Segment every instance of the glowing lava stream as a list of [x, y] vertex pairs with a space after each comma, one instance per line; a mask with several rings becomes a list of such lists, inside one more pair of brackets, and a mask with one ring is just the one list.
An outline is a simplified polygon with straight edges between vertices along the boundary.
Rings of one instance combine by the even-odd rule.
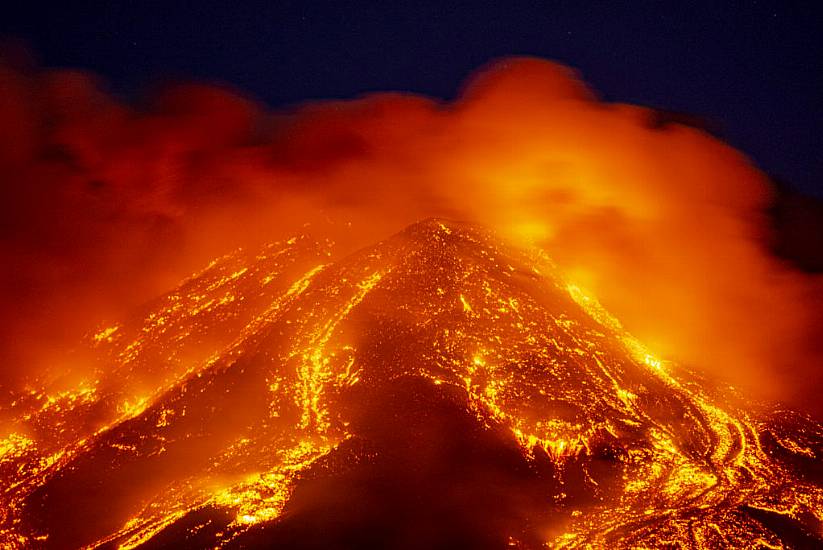
[[[7, 411], [13, 430], [0, 443], [0, 473], [5, 481], [0, 543], [10, 546], [137, 548], [146, 543], [235, 548], [284, 536], [278, 529], [311, 508], [311, 487], [352, 476], [369, 480], [384, 454], [409, 457], [412, 469], [426, 467], [426, 458], [448, 444], [425, 432], [438, 417], [467, 419], [476, 435], [450, 434], [449, 445], [472, 445], [484, 437], [503, 450], [513, 448], [530, 481], [517, 489], [517, 521], [494, 535], [516, 547], [644, 547], [670, 544], [685, 547], [785, 547], [787, 540], [814, 536], [814, 524], [823, 521], [821, 487], [803, 479], [793, 464], [817, 459], [819, 426], [809, 422], [786, 432], [728, 403], [729, 396], [677, 366], [657, 359], [592, 297], [556, 275], [541, 253], [512, 249], [482, 229], [450, 222], [430, 221], [418, 223], [393, 238], [334, 262], [330, 244], [303, 235], [251, 255], [243, 251], [221, 258], [134, 317], [89, 336], [87, 355], [98, 363], [96, 382], [50, 394], [42, 387], [16, 399]], [[434, 415], [419, 426], [414, 414]], [[400, 398], [397, 412], [387, 411]]]

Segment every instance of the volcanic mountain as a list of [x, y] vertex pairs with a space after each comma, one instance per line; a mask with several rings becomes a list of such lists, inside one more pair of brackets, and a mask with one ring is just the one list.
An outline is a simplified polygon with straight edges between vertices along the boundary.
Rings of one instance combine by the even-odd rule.
[[385, 241], [337, 260], [332, 242], [300, 235], [250, 254], [242, 250], [220, 259], [120, 323], [99, 329], [72, 357], [95, 374], [82, 380], [55, 380], [7, 399], [2, 411], [5, 438], [0, 443], [0, 472], [3, 482], [0, 542], [10, 548], [469, 548], [808, 547], [822, 544], [823, 496], [819, 458], [823, 452], [823, 428], [803, 415], [753, 405], [730, 389], [653, 356], [587, 293], [561, 279], [544, 253], [513, 248], [478, 226], [428, 219]]

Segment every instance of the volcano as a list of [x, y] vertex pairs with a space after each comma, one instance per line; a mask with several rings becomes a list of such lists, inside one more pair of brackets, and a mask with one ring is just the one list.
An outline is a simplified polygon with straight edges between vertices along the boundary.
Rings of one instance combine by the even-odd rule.
[[337, 259], [333, 241], [302, 234], [254, 252], [238, 251], [220, 259], [120, 323], [100, 328], [71, 355], [73, 361], [93, 366], [94, 377], [50, 380], [4, 399], [1, 419], [8, 428], [0, 445], [0, 475], [3, 480], [0, 543], [10, 548], [721, 548], [799, 548], [823, 545], [822, 426], [802, 414], [753, 403], [733, 389], [655, 357], [588, 293], [562, 279], [545, 253], [510, 246], [482, 227], [427, 219], [376, 245]]

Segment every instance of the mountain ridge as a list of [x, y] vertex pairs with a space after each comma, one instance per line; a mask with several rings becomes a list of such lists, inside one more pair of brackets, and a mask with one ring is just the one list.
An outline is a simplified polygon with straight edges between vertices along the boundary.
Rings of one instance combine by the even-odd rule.
[[[809, 426], [770, 432], [746, 412], [724, 403], [723, 392], [684, 382], [676, 366], [661, 362], [627, 333], [591, 296], [561, 280], [544, 254], [512, 248], [479, 226], [429, 218], [377, 244], [334, 260], [331, 243], [302, 235], [254, 254], [240, 253], [217, 262], [144, 310], [131, 324], [104, 329], [90, 339], [92, 351], [120, 384], [98, 383], [90, 392], [43, 408], [45, 435], [71, 423], [71, 414], [96, 406], [108, 411], [106, 421], [73, 432], [56, 460], [19, 479], [16, 490], [3, 494], [9, 508], [0, 535], [21, 537], [42, 547], [247, 547], [277, 545], [289, 547], [584, 547], [589, 544], [629, 547], [667, 539], [694, 548], [819, 539], [820, 483], [804, 459], [819, 457]], [[141, 376], [160, 371], [163, 375], [151, 393], [129, 407], [105, 405], [123, 398], [135, 384], [145, 391]], [[34, 440], [14, 464], [41, 459], [48, 446]], [[804, 446], [796, 432], [811, 433]], [[800, 457], [785, 461], [777, 453]]]

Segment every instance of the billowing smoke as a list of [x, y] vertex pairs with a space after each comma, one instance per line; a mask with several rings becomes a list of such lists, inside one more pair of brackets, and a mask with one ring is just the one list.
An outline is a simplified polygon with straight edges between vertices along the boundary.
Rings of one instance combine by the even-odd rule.
[[771, 227], [767, 213], [774, 194], [767, 180], [742, 154], [697, 128], [665, 123], [649, 108], [600, 102], [572, 71], [544, 60], [518, 58], [501, 61], [474, 75], [452, 104], [406, 94], [377, 94], [350, 101], [317, 102], [277, 114], [227, 89], [196, 84], [166, 86], [141, 105], [128, 105], [105, 92], [93, 74], [0, 65], [0, 218], [2, 225], [2, 343], [5, 384], [16, 384], [61, 362], [61, 350], [102, 319], [115, 317], [167, 288], [214, 257], [241, 245], [253, 245], [301, 228], [304, 223], [331, 220], [347, 229], [352, 246], [378, 240], [422, 217], [439, 216], [485, 223], [508, 237], [541, 245], [572, 280], [591, 291], [638, 337], [661, 356], [688, 363], [771, 397], [783, 397], [812, 408], [802, 389], [819, 385], [821, 283], [770, 253]]

